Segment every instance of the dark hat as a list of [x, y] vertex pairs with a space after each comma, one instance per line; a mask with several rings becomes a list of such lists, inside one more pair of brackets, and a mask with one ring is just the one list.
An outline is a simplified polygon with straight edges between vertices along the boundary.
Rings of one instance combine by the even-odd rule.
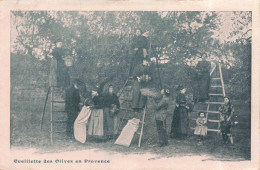
[[176, 90], [179, 91], [185, 88], [183, 85], [179, 85]]
[[204, 116], [206, 116], [206, 113], [201, 111], [202, 112], [198, 112], [198, 116], [200, 116], [201, 113], [204, 113]]
[[143, 33], [142, 29], [140, 28], [136, 28], [135, 31], [140, 30], [141, 34]]

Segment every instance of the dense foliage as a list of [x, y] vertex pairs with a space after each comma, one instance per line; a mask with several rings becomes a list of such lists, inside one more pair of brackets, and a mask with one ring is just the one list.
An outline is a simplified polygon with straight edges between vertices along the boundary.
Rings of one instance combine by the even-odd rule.
[[[69, 11], [65, 12], [55, 11], [12, 11], [11, 20], [11, 62], [11, 74], [13, 83], [17, 82], [25, 84], [33, 81], [37, 83], [47, 82], [49, 70], [51, 54], [54, 42], [61, 39], [66, 50], [66, 55], [73, 57], [74, 65], [70, 69], [71, 76], [81, 78], [90, 86], [102, 81], [104, 78], [116, 73], [114, 81], [118, 89], [127, 77], [127, 74], [132, 55], [131, 42], [136, 28], [141, 28], [144, 34], [148, 39], [151, 47], [149, 53], [152, 59], [158, 58], [163, 83], [173, 87], [177, 84], [182, 83], [189, 85], [189, 77], [187, 69], [194, 66], [201, 56], [206, 52], [205, 59], [213, 61], [221, 62], [224, 67], [223, 71], [225, 82], [227, 86], [227, 93], [233, 97], [238, 97], [246, 100], [250, 100], [251, 60], [251, 12], [152, 12], [130, 11], [119, 12], [89, 11], [85, 12], [81, 11]], [[19, 80], [19, 74], [24, 78]]]

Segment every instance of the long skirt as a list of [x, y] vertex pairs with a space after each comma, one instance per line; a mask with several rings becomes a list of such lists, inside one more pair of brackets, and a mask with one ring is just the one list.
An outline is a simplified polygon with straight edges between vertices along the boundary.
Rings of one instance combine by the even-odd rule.
[[65, 66], [66, 65], [60, 62], [57, 62], [57, 86], [66, 88], [67, 87], [70, 85], [70, 78], [68, 70], [69, 69]]
[[170, 136], [173, 138], [178, 138], [183, 137], [188, 135], [189, 129], [189, 125], [188, 110], [184, 107], [176, 107], [174, 111], [173, 118], [171, 126], [171, 132]]
[[50, 73], [49, 76], [49, 86], [57, 86], [57, 60], [53, 59], [51, 61]]
[[195, 79], [194, 79], [192, 83], [193, 85], [192, 84], [193, 92], [193, 99], [194, 101], [198, 101], [203, 102], [209, 98], [208, 93], [209, 93], [210, 81], [210, 77], [209, 73], [205, 73], [199, 76]]
[[147, 97], [142, 95], [140, 91], [141, 87], [138, 81], [136, 79], [134, 82], [133, 89], [132, 104], [132, 108], [135, 109], [140, 109], [144, 108], [145, 105], [147, 100]]
[[110, 109], [109, 107], [105, 107], [103, 108], [104, 118], [104, 135], [109, 136], [115, 135], [114, 134], [114, 115], [110, 113]]
[[88, 130], [88, 135], [91, 135], [97, 138], [98, 138], [102, 139], [104, 135], [104, 128], [103, 124], [104, 126], [103, 113], [103, 109], [93, 109], [92, 112], [89, 123]]

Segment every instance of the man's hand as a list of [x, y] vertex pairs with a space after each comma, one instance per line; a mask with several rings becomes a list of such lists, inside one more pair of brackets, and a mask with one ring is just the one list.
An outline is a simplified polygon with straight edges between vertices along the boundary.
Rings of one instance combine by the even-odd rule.
[[139, 77], [137, 77], [138, 82], [140, 83], [141, 82], [141, 78]]
[[176, 107], [179, 107], [179, 104], [176, 104]]

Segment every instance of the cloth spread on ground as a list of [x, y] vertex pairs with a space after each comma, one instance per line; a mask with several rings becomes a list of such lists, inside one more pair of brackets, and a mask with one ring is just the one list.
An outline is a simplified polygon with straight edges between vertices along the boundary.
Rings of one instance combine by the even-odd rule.
[[140, 120], [135, 118], [134, 118], [130, 120], [128, 120], [128, 122], [124, 128], [123, 129], [120, 135], [116, 141], [115, 144], [122, 145], [128, 147], [130, 146], [132, 140], [134, 135], [138, 128]]
[[76, 140], [82, 143], [85, 143], [87, 135], [86, 126], [88, 122], [88, 120], [91, 114], [91, 110], [89, 106], [87, 107], [88, 106], [83, 106], [82, 110], [81, 111], [76, 119], [74, 123], [74, 136]]

